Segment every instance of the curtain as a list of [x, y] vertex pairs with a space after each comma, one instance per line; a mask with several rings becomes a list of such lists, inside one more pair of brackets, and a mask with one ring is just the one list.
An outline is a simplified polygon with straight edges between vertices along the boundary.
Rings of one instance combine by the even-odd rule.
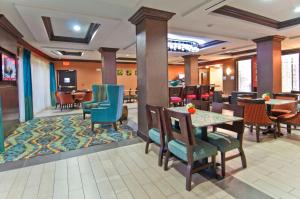
[[56, 88], [56, 83], [55, 72], [54, 63], [50, 63], [50, 89], [51, 101], [51, 105], [54, 106], [56, 105], [56, 100], [55, 96]]
[[24, 85], [23, 83], [24, 88], [24, 92], [25, 112], [25, 121], [31, 120], [33, 117], [33, 107], [32, 92], [31, 65], [31, 53], [29, 50], [25, 49], [24, 48], [23, 55], [23, 77]]
[[49, 62], [45, 60], [40, 57], [33, 54], [31, 57], [31, 64], [32, 82], [32, 86], [33, 112], [34, 114], [38, 113], [50, 107], [51, 107], [50, 86], [50, 71]]

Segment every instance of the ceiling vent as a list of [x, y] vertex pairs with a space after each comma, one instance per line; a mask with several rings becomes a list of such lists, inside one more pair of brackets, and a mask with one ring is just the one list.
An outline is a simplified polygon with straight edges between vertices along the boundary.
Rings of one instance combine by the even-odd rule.
[[227, 4], [233, 0], [207, 0], [193, 7], [182, 14], [182, 17], [185, 17], [199, 10], [203, 11], [208, 13], [213, 11]]

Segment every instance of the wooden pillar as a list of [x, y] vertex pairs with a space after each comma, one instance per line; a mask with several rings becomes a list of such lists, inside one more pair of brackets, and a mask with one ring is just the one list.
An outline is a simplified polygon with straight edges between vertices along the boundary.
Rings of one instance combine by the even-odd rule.
[[132, 24], [136, 25], [136, 40], [138, 80], [138, 130], [139, 135], [144, 136], [147, 130], [147, 121], [145, 108], [146, 104], [168, 107], [169, 103], [168, 84], [168, 51], [167, 44], [168, 20], [175, 14], [172, 13], [145, 7], [141, 7], [129, 20]]
[[274, 35], [256, 39], [252, 40], [257, 44], [257, 82], [258, 94], [260, 95], [267, 92], [274, 93], [278, 93], [282, 91], [282, 85], [281, 54], [281, 43], [284, 38], [283, 36]]
[[102, 47], [98, 49], [101, 54], [102, 66], [102, 83], [105, 84], [117, 84], [117, 78], [116, 71], [117, 67], [116, 58], [116, 52], [119, 50], [116, 48], [106, 48]]
[[199, 55], [185, 55], [187, 56], [183, 56], [184, 60], [185, 68], [185, 85], [197, 85], [199, 82], [199, 78], [198, 63], [198, 59]]

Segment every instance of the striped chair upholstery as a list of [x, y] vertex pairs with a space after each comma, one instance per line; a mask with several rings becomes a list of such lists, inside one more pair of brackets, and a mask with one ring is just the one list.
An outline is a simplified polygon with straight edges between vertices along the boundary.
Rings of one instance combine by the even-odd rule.
[[266, 105], [264, 100], [256, 99], [238, 99], [238, 104], [244, 106], [244, 124], [254, 126], [256, 127], [256, 138], [257, 142], [260, 142], [259, 135], [260, 137], [260, 126], [270, 126], [274, 123], [273, 122], [269, 117], [267, 114]]

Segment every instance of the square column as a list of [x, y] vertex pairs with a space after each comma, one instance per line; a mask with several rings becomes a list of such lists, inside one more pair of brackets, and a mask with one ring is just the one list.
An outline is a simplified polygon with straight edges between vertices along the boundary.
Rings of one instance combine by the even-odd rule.
[[284, 38], [283, 36], [274, 35], [256, 39], [252, 40], [257, 44], [257, 85], [259, 97], [262, 94], [267, 92], [276, 93], [282, 92], [282, 75], [281, 64], [282, 66], [281, 59], [281, 43]]
[[185, 68], [185, 85], [197, 85], [199, 82], [198, 62], [198, 59], [199, 55], [185, 55], [187, 56], [183, 56], [184, 60]]
[[145, 7], [141, 7], [129, 20], [132, 24], [136, 25], [136, 48], [138, 79], [138, 134], [144, 137], [147, 130], [147, 125], [146, 110], [145, 108], [146, 104], [168, 107], [169, 103], [168, 78], [168, 50], [167, 46], [168, 20], [175, 14], [172, 13]]
[[105, 84], [117, 84], [117, 78], [116, 71], [117, 67], [116, 58], [116, 52], [119, 50], [116, 48], [106, 48], [102, 47], [98, 49], [101, 54], [102, 66], [102, 83]]

